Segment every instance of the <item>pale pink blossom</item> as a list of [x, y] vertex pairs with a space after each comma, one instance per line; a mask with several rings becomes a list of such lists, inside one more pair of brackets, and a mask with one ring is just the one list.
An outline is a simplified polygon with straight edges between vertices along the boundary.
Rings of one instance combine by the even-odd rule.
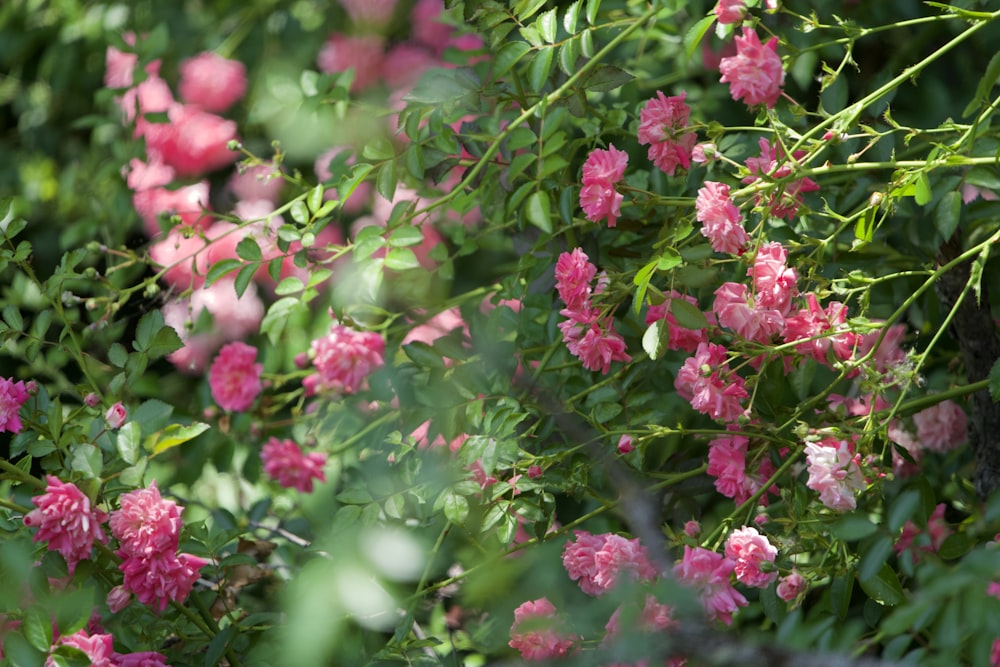
[[905, 477], [917, 475], [920, 471], [920, 463], [924, 451], [916, 437], [908, 430], [899, 419], [893, 419], [887, 427], [887, 436], [890, 441], [904, 450], [912, 461], [909, 460], [894, 447], [892, 452], [893, 472], [897, 477]]
[[239, 166], [230, 178], [228, 183], [228, 187], [238, 200], [244, 201], [265, 200], [273, 203], [278, 201], [284, 182], [280, 168], [269, 162], [247, 167]]
[[302, 380], [308, 395], [323, 392], [346, 394], [354, 394], [366, 388], [368, 376], [375, 370], [384, 365], [384, 356], [385, 341], [379, 334], [354, 330], [335, 322], [327, 335], [312, 341], [308, 356], [317, 372]]
[[734, 100], [742, 100], [749, 106], [764, 104], [769, 108], [773, 107], [780, 95], [785, 76], [781, 59], [777, 54], [778, 37], [772, 37], [766, 44], [762, 44], [756, 32], [748, 27], [744, 27], [742, 36], [735, 36], [737, 55], [720, 59], [719, 69], [722, 74], [720, 82], [730, 84], [730, 94]]
[[23, 425], [19, 413], [21, 407], [27, 401], [29, 394], [23, 381], [15, 381], [11, 378], [0, 378], [0, 432], [7, 432], [16, 434], [21, 432]]
[[[86, 629], [82, 629], [73, 634], [62, 636], [55, 640], [54, 646], [68, 646], [78, 649], [84, 653], [89, 660], [91, 667], [120, 667], [113, 649], [113, 636], [109, 634], [89, 634]], [[55, 667], [56, 662], [50, 655], [45, 662], [45, 667]]]
[[[689, 329], [678, 324], [676, 318], [670, 308], [673, 299], [682, 299], [695, 306], [699, 306], [697, 298], [687, 295], [682, 295], [675, 290], [671, 290], [663, 304], [649, 306], [645, 320], [647, 326], [659, 320], [664, 320], [667, 325], [667, 350], [682, 350], [693, 353], [697, 348], [699, 344], [708, 342], [708, 334], [706, 329]], [[709, 324], [715, 324], [715, 316], [713, 312], [704, 313]]]
[[993, 642], [991, 646], [990, 657], [990, 667], [1000, 667], [1000, 638], [996, 638]]
[[701, 234], [709, 240], [714, 251], [732, 254], [742, 254], [749, 240], [749, 236], [743, 226], [739, 210], [731, 200], [729, 186], [718, 182], [706, 181], [703, 187], [698, 190], [695, 204], [697, 220], [703, 224]]
[[167, 112], [175, 103], [172, 92], [168, 84], [155, 73], [150, 73], [144, 81], [126, 91], [120, 99], [116, 100], [118, 105], [122, 109], [124, 122], [128, 124], [135, 123], [134, 135], [136, 139], [146, 135], [147, 131], [155, 132], [156, 127], [164, 124], [150, 122], [145, 118], [145, 114], [154, 114]]
[[46, 541], [49, 551], [58, 551], [66, 562], [69, 574], [73, 574], [77, 564], [81, 561], [90, 559], [94, 541], [106, 543], [107, 538], [100, 525], [109, 519], [106, 513], [93, 507], [89, 498], [73, 483], [63, 482], [53, 475], [47, 475], [45, 493], [32, 498], [35, 508], [24, 516], [24, 524], [30, 528], [39, 528], [32, 539], [36, 542]]
[[581, 248], [576, 248], [570, 253], [564, 252], [560, 254], [555, 267], [556, 288], [559, 296], [570, 310], [578, 311], [588, 308], [591, 294], [591, 284], [597, 272], [596, 266], [589, 262], [586, 254]]
[[[927, 521], [926, 530], [921, 530], [911, 521], [907, 521], [904, 525], [900, 536], [894, 545], [894, 549], [897, 554], [901, 554], [905, 551], [910, 550], [914, 564], [918, 561], [918, 551], [929, 553], [937, 553], [945, 541], [953, 532], [944, 518], [946, 507], [945, 503], [939, 503], [929, 517]], [[921, 538], [924, 534], [927, 538]]]
[[[763, 182], [774, 182], [772, 189], [759, 191], [756, 196], [756, 202], [758, 206], [766, 204], [771, 215], [789, 220], [795, 217], [804, 200], [803, 194], [821, 189], [818, 184], [807, 177], [792, 179], [794, 165], [792, 161], [787, 159], [782, 148], [777, 142], [773, 145], [766, 139], [762, 137], [758, 142], [761, 152], [760, 156], [746, 159], [745, 164], [751, 175], [742, 179], [743, 184], [755, 184]], [[798, 160], [806, 156], [806, 151], [795, 151], [793, 155], [794, 160]]]
[[640, 123], [637, 134], [640, 145], [649, 145], [648, 157], [657, 167], [668, 175], [673, 176], [677, 167], [688, 169], [691, 163], [692, 150], [697, 140], [697, 133], [687, 130], [690, 113], [690, 107], [685, 103], [686, 91], [677, 96], [666, 97], [661, 91], [657, 91], [657, 97], [649, 100], [640, 113]]
[[781, 332], [784, 326], [784, 319], [779, 311], [761, 307], [751, 299], [746, 285], [739, 283], [725, 282], [715, 292], [715, 300], [712, 306], [719, 324], [734, 331], [745, 339], [762, 343], [768, 343]]
[[[108, 46], [106, 51], [104, 81], [105, 87], [113, 89], [122, 89], [130, 87], [133, 82], [133, 73], [138, 61], [138, 54], [122, 51], [113, 46]], [[134, 43], [134, 35], [131, 43]]]
[[226, 410], [240, 412], [248, 410], [262, 391], [260, 376], [263, 365], [256, 363], [257, 351], [254, 347], [238, 341], [223, 346], [213, 362], [209, 372], [209, 384], [213, 398], [220, 407]]
[[603, 595], [615, 587], [621, 576], [625, 575], [634, 580], [650, 581], [657, 576], [657, 571], [650, 561], [645, 548], [641, 546], [638, 539], [629, 539], [610, 533], [595, 536], [586, 531], [574, 531], [575, 541], [568, 541], [564, 547], [562, 561], [571, 579], [577, 580], [583, 592], [595, 596]]
[[214, 112], [224, 112], [243, 97], [247, 88], [247, 80], [246, 69], [242, 62], [226, 58], [213, 52], [202, 52], [196, 56], [184, 60], [180, 65], [180, 80], [178, 88], [181, 97], [185, 102], [196, 105], [207, 111]]
[[719, 156], [717, 147], [714, 143], [708, 142], [704, 142], [695, 145], [692, 150], [691, 155], [691, 161], [698, 164], [702, 164], [714, 161]]
[[127, 418], [127, 413], [125, 408], [121, 402], [115, 402], [107, 411], [105, 415], [105, 421], [109, 429], [117, 429], [124, 425]]
[[441, 20], [445, 9], [443, 0], [417, 0], [412, 9], [410, 15], [412, 36], [416, 41], [439, 56], [444, 50], [453, 32], [453, 28]]
[[807, 293], [807, 308], [799, 310], [796, 314], [786, 317], [782, 336], [786, 342], [796, 342], [795, 350], [824, 364], [829, 364], [828, 354], [831, 350], [836, 359], [844, 361], [853, 357], [858, 337], [846, 327], [847, 307], [839, 302], [830, 301], [824, 310], [819, 305], [817, 296], [813, 293]]
[[[642, 611], [636, 620], [638, 627], [632, 629], [644, 632], [661, 632], [677, 625], [677, 621], [672, 618], [672, 611], [669, 606], [659, 603], [653, 595], [646, 594]], [[618, 607], [605, 626], [606, 640], [618, 636], [621, 632], [621, 621], [622, 607]]]
[[158, 155], [144, 162], [137, 158], [131, 159], [127, 168], [123, 169], [127, 184], [130, 189], [137, 192], [167, 185], [174, 179], [175, 173], [172, 167], [165, 164]]
[[777, 572], [773, 570], [769, 572], [765, 571], [764, 562], [773, 566], [778, 550], [762, 535], [754, 527], [743, 527], [732, 532], [726, 542], [725, 547], [725, 555], [735, 562], [734, 572], [737, 580], [745, 585], [760, 588], [766, 587], [777, 578]]
[[264, 472], [285, 488], [293, 488], [305, 493], [312, 493], [314, 481], [326, 482], [324, 467], [328, 455], [323, 452], [312, 452], [306, 453], [293, 441], [289, 439], [280, 440], [272, 436], [262, 449], [261, 454]]
[[181, 524], [181, 508], [172, 500], [162, 498], [155, 480], [148, 487], [124, 493], [119, 498], [119, 509], [112, 512], [109, 523], [112, 533], [120, 542], [119, 555], [126, 558], [146, 558], [165, 553], [174, 554], [178, 549]]
[[583, 210], [589, 220], [596, 222], [606, 219], [609, 227], [615, 227], [620, 213], [620, 206], [624, 198], [622, 194], [615, 189], [615, 185], [623, 180], [628, 160], [627, 153], [618, 150], [610, 143], [608, 149], [594, 149], [588, 156], [582, 168], [580, 203]]
[[951, 400], [946, 400], [914, 414], [913, 421], [917, 430], [916, 436], [922, 448], [937, 452], [945, 452], [955, 448], [967, 441], [967, 415], [958, 404]]
[[735, 562], [719, 553], [700, 547], [685, 545], [683, 557], [674, 567], [674, 575], [680, 583], [694, 587], [698, 592], [703, 608], [710, 619], [722, 621], [728, 625], [732, 623], [732, 614], [748, 604], [746, 599], [731, 585], [730, 576], [735, 566]]
[[718, 0], [714, 10], [718, 23], [723, 24], [731, 24], [741, 22], [746, 13], [746, 9], [745, 0]]
[[571, 649], [577, 638], [563, 629], [563, 624], [551, 602], [544, 598], [526, 602], [514, 610], [514, 621], [511, 627], [509, 646], [518, 650], [524, 660], [539, 661], [565, 656]]
[[174, 104], [167, 110], [169, 123], [144, 123], [143, 130], [149, 155], [158, 155], [168, 165], [174, 168], [179, 177], [194, 177], [232, 163], [238, 158], [238, 152], [228, 149], [228, 143], [237, 139], [237, 127], [234, 121], [228, 120], [193, 105]]
[[317, 59], [318, 68], [325, 73], [340, 73], [349, 70], [354, 71], [350, 90], [355, 93], [363, 91], [377, 82], [381, 69], [381, 63], [384, 51], [384, 39], [379, 36], [352, 36], [339, 33], [332, 33], [319, 52]]
[[413, 87], [427, 70], [440, 64], [439, 60], [425, 47], [414, 43], [406, 42], [391, 47], [386, 53], [382, 61], [381, 77], [389, 88], [396, 90], [408, 90]]
[[801, 574], [794, 570], [780, 579], [776, 588], [776, 593], [783, 601], [790, 602], [796, 599], [807, 588], [807, 582]]
[[865, 489], [865, 483], [857, 460], [849, 441], [826, 438], [818, 442], [807, 442], [805, 448], [808, 465], [807, 470], [808, 474], [807, 487], [819, 493], [821, 502], [828, 508], [841, 511], [855, 510], [856, 506], [856, 493]]
[[[145, 225], [143, 229], [151, 239], [161, 236], [161, 229], [159, 219], [161, 215], [178, 216], [183, 226], [189, 228], [186, 237], [192, 236], [192, 230], [207, 227], [211, 222], [211, 218], [205, 213], [209, 207], [209, 194], [210, 186], [207, 180], [171, 190], [163, 187], [153, 187], [133, 193], [133, 205]], [[161, 264], [166, 263], [155, 259]]]
[[780, 243], [770, 242], [763, 244], [759, 247], [752, 267], [748, 268], [747, 275], [753, 280], [755, 304], [759, 307], [777, 310], [783, 317], [790, 312], [792, 298], [798, 294], [796, 270], [787, 266], [787, 253]]

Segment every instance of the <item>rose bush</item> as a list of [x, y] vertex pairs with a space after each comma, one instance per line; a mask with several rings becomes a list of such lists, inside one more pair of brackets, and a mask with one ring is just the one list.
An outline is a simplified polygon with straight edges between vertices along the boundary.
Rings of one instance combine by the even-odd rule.
[[324, 3], [320, 1], [223, 3], [185, 14], [163, 3], [67, 3], [43, 10], [23, 1], [0, 7], [0, 54], [7, 163], [1, 167], [0, 267], [5, 285], [0, 320], [0, 530], [0, 646], [9, 665], [483, 664], [514, 660], [610, 665], [766, 663], [780, 659], [825, 664], [1000, 664], [999, 570], [1000, 354], [993, 303], [1000, 170], [996, 123], [1000, 13], [977, 0], [954, 3], [811, 1], [682, 2], [433, 0]]

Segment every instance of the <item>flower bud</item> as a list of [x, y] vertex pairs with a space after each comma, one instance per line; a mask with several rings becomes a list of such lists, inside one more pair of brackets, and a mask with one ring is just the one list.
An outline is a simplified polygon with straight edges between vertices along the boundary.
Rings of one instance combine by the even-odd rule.
[[620, 454], [627, 454], [634, 450], [633, 440], [632, 436], [627, 434], [623, 434], [619, 440], [617, 447]]
[[106, 422], [109, 428], [114, 429], [118, 429], [125, 423], [127, 416], [126, 410], [121, 402], [117, 402], [109, 408], [105, 415]]

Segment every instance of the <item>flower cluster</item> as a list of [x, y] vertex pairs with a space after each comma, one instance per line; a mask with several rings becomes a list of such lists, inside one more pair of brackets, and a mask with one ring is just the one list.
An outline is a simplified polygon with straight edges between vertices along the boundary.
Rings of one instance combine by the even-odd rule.
[[0, 432], [19, 433], [23, 427], [19, 414], [20, 408], [27, 400], [29, 394], [23, 381], [15, 381], [11, 378], [0, 378]]
[[[58, 637], [53, 644], [53, 649], [59, 646], [67, 646], [80, 650], [89, 660], [92, 667], [169, 667], [165, 656], [157, 652], [142, 652], [122, 654], [113, 650], [113, 635], [101, 633], [89, 633], [85, 628], [70, 635]], [[45, 661], [45, 667], [53, 667], [64, 662], [58, 662], [51, 656]]]
[[325, 482], [326, 478], [323, 468], [327, 459], [327, 453], [315, 452], [304, 453], [297, 443], [289, 439], [282, 440], [272, 437], [263, 447], [261, 453], [264, 472], [285, 488], [294, 488], [304, 493], [312, 493], [314, 480]]
[[256, 363], [257, 348], [238, 341], [223, 346], [213, 362], [209, 372], [209, 381], [212, 397], [222, 409], [240, 412], [250, 409], [262, 389], [260, 377], [263, 365]]
[[772, 37], [766, 44], [762, 44], [756, 32], [750, 28], [744, 27], [742, 35], [734, 38], [737, 51], [737, 55], [722, 58], [718, 67], [722, 75], [721, 82], [730, 84], [730, 93], [734, 100], [742, 100], [749, 106], [764, 104], [769, 108], [773, 107], [781, 93], [785, 75], [781, 59], [777, 54], [778, 37]]
[[[747, 437], [739, 435], [716, 437], [709, 442], [707, 474], [715, 478], [714, 486], [719, 493], [734, 500], [735, 504], [740, 505], [759, 491], [766, 481], [776, 470], [768, 457], [763, 457], [757, 465], [756, 471], [749, 471], [747, 465], [747, 458], [750, 441]], [[764, 493], [757, 502], [764, 505], [768, 505], [768, 496]]]
[[623, 180], [628, 161], [628, 154], [617, 149], [610, 143], [608, 149], [594, 149], [588, 156], [582, 168], [582, 186], [580, 194], [580, 204], [588, 220], [596, 222], [606, 219], [609, 228], [616, 227], [617, 219], [621, 214], [620, 207], [624, 197], [614, 186]]
[[661, 92], [657, 90], [657, 98], [651, 99], [640, 112], [640, 124], [638, 130], [638, 140], [641, 145], [649, 145], [648, 157], [658, 168], [668, 175], [673, 176], [677, 166], [687, 170], [691, 165], [692, 151], [697, 140], [697, 134], [686, 130], [690, 115], [690, 107], [685, 103], [686, 93], [677, 96], [667, 97]]
[[713, 620], [720, 620], [727, 624], [732, 624], [732, 614], [748, 604], [746, 598], [733, 587], [730, 576], [737, 565], [732, 559], [708, 549], [686, 545], [682, 558], [674, 567], [674, 575], [678, 581], [697, 590], [702, 605], [709, 618]]
[[859, 458], [848, 441], [834, 438], [825, 438], [817, 442], [806, 442], [805, 449], [808, 465], [807, 469], [808, 475], [807, 486], [820, 494], [820, 501], [829, 508], [842, 511], [856, 509], [856, 492], [864, 490], [865, 484], [859, 462]]
[[737, 255], [743, 253], [749, 240], [749, 236], [742, 224], [742, 220], [739, 210], [731, 200], [729, 186], [719, 182], [706, 181], [703, 187], [698, 190], [695, 204], [697, 220], [703, 224], [701, 232], [710, 241], [713, 251]]
[[38, 528], [33, 538], [36, 542], [47, 541], [49, 550], [60, 552], [66, 562], [68, 571], [71, 575], [80, 561], [89, 560], [95, 542], [106, 543], [107, 538], [100, 526], [109, 519], [106, 513], [93, 507], [91, 499], [72, 483], [63, 481], [49, 474], [45, 493], [32, 498], [36, 508], [24, 516], [24, 525]]
[[545, 597], [536, 600], [525, 602], [514, 611], [514, 621], [511, 627], [509, 645], [519, 651], [525, 660], [540, 661], [565, 656], [577, 641], [577, 637], [565, 631], [561, 620], [554, 605]]
[[358, 331], [334, 322], [327, 335], [312, 341], [309, 352], [298, 357], [295, 362], [303, 368], [311, 364], [316, 372], [304, 378], [303, 385], [309, 395], [320, 393], [353, 394], [367, 387], [367, 378], [374, 371], [384, 365], [385, 340], [378, 333]]
[[741, 401], [749, 397], [744, 379], [729, 369], [728, 360], [729, 351], [722, 346], [712, 343], [700, 343], [693, 356], [686, 359], [676, 376], [674, 385], [679, 395], [690, 402], [694, 409], [718, 421], [726, 423], [734, 422], [746, 413]]
[[734, 571], [737, 581], [750, 587], [763, 588], [767, 586], [776, 579], [777, 573], [773, 568], [774, 562], [777, 555], [777, 549], [762, 535], [753, 527], [744, 527], [731, 533], [725, 544], [725, 556], [735, 562]]
[[795, 151], [790, 161], [779, 144], [773, 144], [764, 138], [760, 138], [758, 144], [761, 152], [758, 157], [747, 158], [745, 164], [750, 173], [742, 182], [749, 185], [773, 182], [775, 187], [758, 192], [756, 202], [758, 206], [764, 205], [773, 216], [790, 220], [794, 218], [803, 202], [803, 194], [820, 190], [818, 183], [807, 177], [792, 178], [795, 162], [805, 156], [805, 151]]
[[602, 315], [601, 309], [593, 304], [591, 296], [603, 290], [601, 279], [593, 289], [592, 282], [597, 272], [595, 266], [589, 262], [587, 255], [577, 247], [570, 253], [562, 253], [557, 262], [555, 271], [557, 292], [566, 305], [559, 313], [567, 319], [559, 324], [563, 339], [571, 353], [581, 360], [584, 367], [590, 370], [600, 370], [605, 374], [610, 373], [610, 366], [613, 361], [630, 361], [623, 338], [615, 331], [613, 320], [610, 315]]
[[124, 575], [124, 583], [109, 594], [109, 606], [115, 612], [129, 602], [126, 593], [133, 593], [140, 602], [163, 611], [170, 601], [181, 602], [186, 599], [199, 575], [199, 570], [209, 562], [187, 553], [178, 554], [181, 523], [181, 509], [175, 502], [162, 498], [155, 481], [149, 487], [125, 493], [119, 499], [120, 509], [111, 512], [110, 527], [113, 535], [120, 542], [116, 554], [123, 559], [119, 567]]
[[562, 560], [565, 568], [571, 579], [578, 581], [582, 591], [590, 595], [599, 596], [613, 589], [624, 574], [637, 581], [648, 581], [657, 577], [657, 571], [650, 561], [645, 548], [641, 546], [638, 539], [628, 539], [612, 533], [593, 535], [586, 531], [574, 531], [575, 541], [570, 541], [564, 546]]

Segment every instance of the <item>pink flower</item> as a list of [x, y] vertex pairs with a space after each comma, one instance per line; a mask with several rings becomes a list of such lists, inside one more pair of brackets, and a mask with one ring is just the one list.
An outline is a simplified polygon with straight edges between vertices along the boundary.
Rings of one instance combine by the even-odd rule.
[[213, 398], [219, 406], [226, 410], [241, 412], [250, 408], [262, 390], [260, 376], [263, 365], [255, 363], [258, 349], [238, 341], [224, 345], [213, 362], [209, 372], [209, 383]]
[[807, 307], [786, 318], [782, 336], [786, 342], [798, 342], [795, 347], [798, 352], [811, 357], [824, 364], [828, 364], [828, 352], [832, 351], [835, 357], [842, 361], [849, 359], [853, 356], [858, 337], [846, 327], [847, 306], [832, 300], [824, 310], [819, 306], [817, 297], [813, 292], [807, 295]]
[[138, 652], [140, 653], [120, 654], [116, 654], [117, 660], [117, 667], [169, 667], [166, 656], [156, 652]]
[[737, 48], [737, 55], [721, 59], [719, 66], [722, 76], [719, 82], [730, 83], [730, 94], [734, 100], [742, 100], [749, 106], [765, 103], [768, 108], [772, 108], [780, 95], [785, 76], [781, 59], [777, 54], [777, 37], [772, 37], [766, 45], [761, 43], [755, 31], [744, 26], [742, 37], [736, 36], [734, 40]]
[[452, 35], [453, 29], [446, 23], [441, 20], [445, 9], [443, 0], [417, 0], [411, 11], [410, 18], [412, 28], [411, 32], [414, 39], [423, 46], [432, 50], [436, 55], [440, 55], [444, 50]]
[[23, 381], [14, 382], [12, 378], [0, 378], [0, 432], [20, 433], [23, 427], [19, 414], [20, 407], [27, 401], [29, 394]]
[[323, 482], [327, 481], [323, 468], [327, 459], [327, 454], [322, 452], [311, 452], [307, 454], [293, 441], [289, 439], [280, 440], [272, 436], [261, 451], [264, 472], [285, 488], [294, 488], [304, 493], [312, 493], [314, 479]]
[[181, 524], [181, 508], [174, 501], [162, 498], [155, 480], [148, 487], [124, 493], [119, 498], [120, 509], [113, 511], [110, 518], [110, 527], [113, 535], [119, 540], [120, 548], [117, 553], [124, 558], [147, 558], [166, 553], [173, 555], [178, 549]]
[[746, 13], [745, 0], [719, 0], [714, 9], [714, 12], [717, 18], [718, 23], [723, 24], [729, 24], [741, 22]]
[[807, 582], [798, 572], [793, 570], [789, 575], [781, 578], [776, 588], [776, 592], [779, 598], [787, 602], [789, 602], [797, 598], [807, 587]]
[[309, 395], [321, 392], [352, 394], [367, 388], [367, 377], [375, 370], [385, 364], [383, 358], [385, 342], [381, 336], [373, 332], [360, 332], [334, 322], [329, 334], [312, 342], [308, 356], [318, 372], [305, 378], [303, 383]]
[[748, 293], [747, 286], [739, 283], [726, 282], [715, 291], [716, 298], [713, 305], [719, 324], [734, 331], [745, 339], [767, 344], [783, 329], [784, 319], [779, 311], [760, 307], [753, 303]]
[[633, 439], [631, 435], [627, 434], [623, 434], [620, 438], [617, 445], [617, 449], [620, 454], [627, 454], [634, 451]]
[[238, 166], [236, 172], [229, 178], [228, 187], [238, 200], [245, 201], [265, 200], [273, 203], [277, 201], [284, 183], [280, 168], [269, 162], [248, 167]]
[[990, 667], [1000, 667], [1000, 638], [995, 639], [991, 647], [990, 658]]
[[608, 149], [594, 149], [588, 156], [582, 168], [582, 187], [580, 195], [580, 203], [588, 219], [594, 222], [606, 219], [609, 227], [615, 227], [617, 219], [620, 214], [620, 206], [624, 198], [622, 194], [616, 191], [614, 186], [623, 179], [628, 160], [627, 153], [618, 150], [610, 143]]
[[174, 168], [178, 176], [194, 177], [232, 163], [238, 156], [237, 152], [229, 150], [228, 143], [237, 139], [237, 124], [193, 105], [172, 104], [168, 110], [169, 123], [146, 123], [142, 125], [148, 151], [151, 156], [158, 155], [168, 165]]
[[738, 581], [748, 586], [760, 588], [764, 588], [777, 578], [777, 571], [768, 572], [761, 568], [763, 563], [769, 563], [772, 567], [777, 554], [777, 549], [753, 527], [744, 527], [731, 533], [725, 544], [725, 556], [735, 561], [734, 571]]
[[657, 91], [657, 98], [649, 100], [640, 113], [640, 123], [637, 134], [640, 145], [649, 145], [648, 157], [657, 167], [672, 177], [677, 167], [688, 169], [691, 162], [692, 150], [697, 140], [696, 133], [686, 131], [691, 109], [685, 102], [686, 92], [678, 96], [666, 97], [661, 91]]
[[166, 112], [175, 102], [169, 86], [156, 72], [157, 67], [153, 72], [147, 65], [148, 77], [139, 84], [129, 89], [120, 99], [116, 100], [123, 113], [123, 119], [127, 124], [135, 122], [134, 134], [136, 138], [144, 136], [147, 130], [154, 131], [158, 124], [149, 122], [145, 118], [145, 114], [161, 113]]
[[124, 574], [124, 587], [136, 595], [139, 602], [163, 612], [170, 601], [181, 603], [187, 598], [199, 576], [199, 570], [209, 563], [202, 558], [188, 554], [163, 553], [148, 557], [125, 557], [119, 568]]
[[131, 593], [124, 586], [120, 585], [112, 588], [109, 592], [106, 599], [106, 603], [109, 609], [113, 613], [117, 613], [128, 606], [131, 600]]
[[[756, 202], [758, 206], [764, 203], [765, 194], [768, 194], [767, 205], [772, 216], [792, 220], [803, 202], [803, 194], [820, 190], [819, 185], [807, 177], [792, 180], [793, 166], [790, 160], [785, 159], [784, 153], [779, 144], [772, 145], [766, 138], [759, 138], [759, 144], [761, 155], [755, 158], [749, 158], [744, 162], [751, 175], [742, 179], [743, 184], [754, 184], [763, 181], [776, 183], [769, 193], [762, 191], [756, 195]], [[806, 151], [796, 151], [792, 156], [797, 161], [806, 155]]]
[[127, 168], [123, 168], [123, 173], [126, 177], [128, 187], [137, 192], [167, 185], [174, 179], [175, 173], [173, 168], [163, 163], [158, 155], [146, 163], [136, 158], [131, 159]]
[[78, 562], [90, 559], [94, 541], [106, 543], [107, 539], [100, 525], [108, 519], [107, 514], [92, 507], [89, 497], [71, 482], [63, 482], [50, 474], [46, 479], [46, 492], [32, 499], [36, 508], [24, 516], [24, 524], [29, 527], [37, 527], [38, 531], [33, 538], [34, 542], [47, 541], [49, 551], [58, 551], [67, 563], [68, 572], [72, 575]]
[[105, 415], [105, 421], [109, 429], [118, 429], [125, 423], [127, 416], [126, 410], [121, 402], [117, 402], [109, 408]]
[[742, 254], [749, 240], [749, 236], [743, 227], [739, 210], [731, 200], [729, 186], [718, 182], [706, 181], [703, 187], [698, 190], [695, 206], [697, 220], [703, 223], [701, 234], [709, 239], [714, 251], [732, 254]]
[[387, 27], [392, 18], [397, 4], [397, 0], [341, 0], [341, 4], [355, 26], [371, 31], [379, 32]]
[[[54, 642], [55, 646], [69, 646], [78, 649], [84, 653], [90, 661], [91, 667], [119, 667], [113, 648], [113, 636], [109, 634], [97, 634], [91, 635], [84, 629], [70, 635], [60, 637]], [[46, 660], [45, 667], [53, 667], [57, 664], [51, 656]]]
[[917, 430], [917, 439], [923, 448], [937, 452], [946, 452], [964, 443], [967, 439], [967, 416], [960, 406], [952, 400], [946, 400], [913, 415], [913, 420]]
[[680, 583], [697, 588], [702, 605], [710, 619], [722, 621], [728, 625], [732, 623], [732, 616], [739, 608], [748, 605], [747, 600], [731, 585], [730, 576], [735, 566], [734, 561], [722, 555], [701, 547], [692, 547], [686, 544], [682, 560], [674, 565], [674, 575]]
[[[559, 324], [568, 350], [581, 361], [584, 368], [593, 371], [599, 370], [605, 375], [610, 372], [610, 366], [613, 361], [629, 362], [632, 358], [627, 354], [624, 340], [614, 329], [613, 321], [597, 322], [596, 309], [590, 313], [584, 314], [580, 320], [571, 317]], [[569, 316], [581, 315], [565, 309], [560, 313]]]
[[864, 490], [865, 484], [857, 459], [849, 443], [845, 440], [837, 440], [833, 438], [826, 438], [818, 443], [810, 442], [805, 445], [806, 455], [808, 463], [808, 474], [807, 487], [819, 493], [821, 502], [828, 508], [841, 511], [854, 510], [856, 506], [855, 493]]
[[242, 62], [225, 58], [213, 52], [202, 52], [196, 56], [183, 61], [180, 66], [180, 81], [178, 89], [181, 97], [185, 102], [197, 105], [206, 111], [215, 112], [224, 112], [244, 96], [247, 88], [246, 69]]
[[690, 520], [685, 523], [683, 528], [685, 535], [692, 538], [697, 537], [701, 532], [701, 527], [700, 523], [696, 520]]
[[133, 82], [133, 73], [138, 61], [138, 54], [125, 52], [109, 45], [106, 52], [106, 67], [104, 75], [104, 84], [107, 88], [116, 89], [130, 88]]
[[571, 579], [577, 580], [583, 592], [595, 596], [600, 596], [614, 588], [622, 574], [627, 574], [634, 580], [653, 580], [657, 574], [656, 569], [649, 560], [645, 548], [641, 546], [638, 539], [630, 540], [614, 534], [592, 535], [586, 531], [574, 531], [576, 542], [567, 542], [564, 547], [562, 561]]
[[798, 294], [796, 269], [786, 266], [787, 252], [778, 242], [770, 242], [761, 245], [756, 254], [753, 266], [747, 270], [747, 275], [753, 279], [755, 304], [759, 307], [777, 310], [782, 316], [787, 315], [791, 307], [791, 299]]
[[709, 142], [703, 142], [694, 146], [691, 153], [691, 161], [695, 163], [701, 164], [710, 162], [718, 158], [718, 150], [716, 144]]
[[565, 656], [569, 652], [577, 638], [562, 629], [562, 623], [557, 614], [555, 607], [545, 598], [523, 603], [514, 612], [514, 621], [510, 630], [511, 639], [508, 644], [519, 651], [524, 660], [538, 661]]
[[[699, 305], [697, 299], [691, 296], [681, 294], [675, 290], [671, 290], [667, 300], [662, 304], [650, 306], [645, 319], [647, 327], [657, 320], [665, 320], [668, 330], [667, 350], [682, 350], [693, 353], [697, 348], [699, 344], [708, 342], [707, 329], [689, 329], [679, 325], [673, 313], [670, 309], [672, 300], [677, 299], [682, 299], [695, 306]], [[715, 324], [715, 315], [710, 312], [705, 314], [709, 324]]]
[[[889, 327], [872, 357], [871, 362], [877, 372], [882, 373], [890, 373], [906, 361], [906, 353], [902, 348], [901, 344], [906, 334], [906, 327], [902, 324], [897, 324]], [[879, 329], [857, 337], [859, 356], [866, 356], [878, 342], [882, 333]]]
[[564, 252], [560, 254], [555, 267], [556, 288], [559, 295], [569, 310], [579, 311], [588, 308], [591, 292], [591, 283], [596, 275], [597, 271], [596, 267], [588, 261], [588, 257], [580, 248], [576, 248], [570, 253]]
[[727, 359], [728, 352], [724, 347], [711, 343], [701, 343], [698, 347], [694, 355], [686, 360], [676, 376], [674, 385], [679, 395], [689, 401], [694, 409], [725, 423], [737, 421], [745, 413], [740, 401], [748, 397], [743, 378], [729, 371]]
[[904, 525], [901, 534], [893, 548], [898, 555], [907, 550], [911, 550], [912, 558], [915, 564], [918, 560], [917, 550], [928, 553], [937, 553], [947, 538], [953, 532], [944, 519], [944, 515], [946, 507], [945, 503], [939, 503], [928, 518], [926, 529], [928, 539], [917, 543], [916, 548], [914, 544], [925, 532], [920, 529], [911, 521], [907, 521]]
[[353, 78], [350, 88], [351, 92], [360, 92], [370, 87], [377, 81], [381, 68], [381, 63], [384, 52], [384, 40], [377, 36], [350, 36], [334, 32], [325, 42], [317, 57], [318, 68], [325, 73], [338, 73], [353, 70]]
[[[184, 226], [193, 230], [208, 226], [212, 220], [204, 213], [208, 209], [210, 188], [208, 180], [171, 190], [160, 186], [136, 191], [133, 195], [133, 205], [145, 225], [143, 229], [150, 238], [161, 236], [160, 215], [177, 215]], [[169, 256], [171, 247], [176, 248], [190, 244], [204, 245], [204, 240], [190, 233], [178, 244], [176, 239], [185, 236], [179, 233], [177, 238], [159, 251]], [[153, 250], [158, 244], [151, 248], [151, 256], [156, 263], [163, 265], [171, 264], [174, 260], [166, 261], [159, 255], [153, 256]], [[176, 279], [165, 276], [168, 281], [177, 284]], [[191, 286], [189, 280], [185, 287]]]

